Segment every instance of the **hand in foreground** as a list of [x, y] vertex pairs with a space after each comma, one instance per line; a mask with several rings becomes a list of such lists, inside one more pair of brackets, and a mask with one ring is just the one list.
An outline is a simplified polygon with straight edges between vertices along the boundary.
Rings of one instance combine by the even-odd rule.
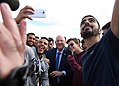
[[21, 9], [19, 13], [15, 19], [16, 22], [18, 23], [22, 22], [20, 21], [27, 18], [31, 20], [33, 19], [28, 15], [28, 13], [33, 14], [34, 14], [34, 9], [30, 6], [25, 6], [25, 7]]
[[3, 23], [0, 22], [0, 78], [4, 78], [8, 76], [14, 68], [19, 67], [24, 63], [24, 55], [25, 51], [26, 35], [26, 23], [25, 21], [21, 21], [20, 26], [19, 24], [19, 29], [14, 19], [11, 14], [11, 11], [9, 7], [6, 3], [1, 3], [0, 6], [1, 14], [3, 19]]

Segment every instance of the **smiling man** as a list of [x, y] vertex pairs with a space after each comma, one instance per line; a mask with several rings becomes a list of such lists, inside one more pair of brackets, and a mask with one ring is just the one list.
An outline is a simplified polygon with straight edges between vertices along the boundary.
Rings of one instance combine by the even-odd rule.
[[115, 4], [112, 17], [111, 24], [111, 30], [110, 28], [100, 40], [100, 27], [98, 22], [94, 16], [88, 15], [82, 18], [82, 21], [80, 26], [81, 28], [81, 35], [85, 41], [87, 48], [87, 50], [85, 54], [82, 58], [83, 58], [83, 72], [84, 86], [119, 86], [119, 23], [119, 13], [118, 9], [119, 5], [119, 0], [114, 0], [116, 1]]
[[69, 55], [71, 55], [71, 51], [66, 47], [65, 48], [66, 41], [65, 37], [61, 35], [58, 35], [56, 38], [55, 44], [56, 42], [56, 48], [50, 49], [47, 53], [46, 55], [47, 57], [50, 61], [49, 76], [50, 86], [72, 86], [72, 71], [67, 61], [68, 54]]
[[[47, 52], [48, 46], [48, 39], [45, 37], [41, 37], [41, 38], [38, 43], [37, 46], [36, 50], [37, 48], [37, 57], [39, 60], [39, 76], [40, 74], [39, 79], [39, 83], [43, 84], [41, 85], [44, 86], [49, 86], [49, 82], [48, 73], [49, 65], [47, 61], [48, 61], [48, 60], [45, 55], [46, 50]], [[40, 85], [39, 84], [39, 86], [40, 86]]]

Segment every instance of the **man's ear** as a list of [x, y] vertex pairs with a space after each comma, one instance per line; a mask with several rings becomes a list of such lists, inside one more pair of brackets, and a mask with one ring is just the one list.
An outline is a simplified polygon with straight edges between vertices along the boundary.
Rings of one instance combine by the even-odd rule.
[[99, 28], [99, 34], [103, 33], [102, 32], [101, 28], [100, 30]]

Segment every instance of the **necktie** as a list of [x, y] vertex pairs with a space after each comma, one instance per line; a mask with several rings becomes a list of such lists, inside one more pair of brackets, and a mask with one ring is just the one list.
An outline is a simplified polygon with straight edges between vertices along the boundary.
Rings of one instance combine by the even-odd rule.
[[[59, 63], [60, 55], [62, 53], [58, 52], [57, 54], [56, 61], [56, 70], [59, 70], [59, 65], [60, 61]], [[61, 78], [57, 77], [57, 83], [60, 83], [60, 79]]]
[[60, 69], [59, 68], [59, 62], [60, 54], [62, 53], [58, 52], [57, 54], [58, 54], [56, 58], [56, 70]]

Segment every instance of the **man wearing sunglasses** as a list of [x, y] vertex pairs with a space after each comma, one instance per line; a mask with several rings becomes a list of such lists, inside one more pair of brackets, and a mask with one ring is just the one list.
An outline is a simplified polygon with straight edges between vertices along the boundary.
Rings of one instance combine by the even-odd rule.
[[83, 86], [82, 70], [82, 64], [81, 60], [82, 60], [81, 56], [85, 53], [85, 51], [81, 49], [79, 40], [76, 38], [71, 38], [67, 40], [68, 47], [73, 53], [73, 55], [69, 55], [68, 58], [68, 62], [73, 71], [74, 71], [72, 83], [73, 85], [71, 86]]
[[118, 9], [119, 5], [119, 0], [115, 0], [115, 4], [112, 17], [110, 29], [106, 32], [104, 36], [100, 39], [100, 27], [98, 22], [94, 16], [88, 15], [82, 18], [82, 21], [80, 26], [81, 30], [81, 35], [85, 41], [87, 48], [87, 50], [83, 57], [83, 76], [84, 86], [119, 86], [119, 13]]

